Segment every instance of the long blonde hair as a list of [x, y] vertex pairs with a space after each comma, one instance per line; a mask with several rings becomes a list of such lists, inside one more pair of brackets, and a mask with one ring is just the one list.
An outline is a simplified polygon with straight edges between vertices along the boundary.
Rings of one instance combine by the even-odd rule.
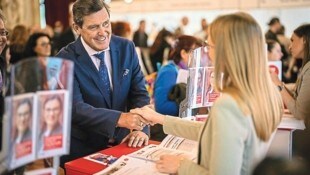
[[[267, 141], [270, 137], [272, 133], [277, 127], [281, 119], [283, 108], [281, 97], [276, 87], [272, 82], [269, 72], [267, 62], [267, 57], [264, 38], [260, 27], [256, 21], [248, 14], [241, 12], [232, 14], [220, 16], [210, 25], [210, 36], [215, 45], [215, 77], [216, 83], [215, 85], [217, 90], [231, 94], [236, 100], [239, 106], [244, 113], [252, 116], [257, 135], [262, 140]], [[224, 73], [222, 81], [222, 88], [219, 80], [222, 78], [222, 73]]]

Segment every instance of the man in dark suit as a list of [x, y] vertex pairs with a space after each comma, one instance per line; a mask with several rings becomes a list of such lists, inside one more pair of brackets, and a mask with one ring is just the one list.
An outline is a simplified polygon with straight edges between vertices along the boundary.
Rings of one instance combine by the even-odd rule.
[[145, 31], [145, 27], [146, 23], [145, 20], [141, 20], [139, 23], [139, 27], [137, 31], [134, 32], [133, 38], [133, 42], [134, 42], [136, 47], [145, 48], [149, 47], [148, 46], [147, 44], [148, 36]]
[[150, 100], [145, 87], [145, 80], [140, 68], [134, 45], [131, 41], [112, 35], [111, 28], [109, 8], [102, 0], [78, 0], [73, 4], [74, 26], [75, 31], [80, 35], [78, 39], [61, 50], [56, 57], [66, 58], [74, 62], [74, 76], [73, 93], [72, 116], [72, 122], [70, 154], [61, 158], [62, 167], [65, 162], [87, 155], [105, 148], [110, 144], [117, 144], [128, 139], [129, 141], [128, 145], [134, 147], [148, 144], [149, 130], [145, 120], [138, 115], [126, 112], [131, 109], [148, 105]]

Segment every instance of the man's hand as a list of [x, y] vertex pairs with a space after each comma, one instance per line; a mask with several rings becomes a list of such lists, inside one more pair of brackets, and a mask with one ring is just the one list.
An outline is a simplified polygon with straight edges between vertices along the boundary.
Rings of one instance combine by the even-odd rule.
[[117, 126], [120, 127], [128, 128], [129, 129], [142, 130], [148, 123], [145, 119], [140, 116], [141, 115], [130, 113], [122, 113], [118, 121]]
[[162, 125], [164, 121], [165, 116], [159, 113], [157, 113], [153, 108], [152, 110], [152, 106], [143, 106], [145, 107], [132, 109], [131, 108], [130, 112], [138, 115], [142, 117], [148, 124], [152, 125], [157, 124], [157, 123]]
[[144, 143], [144, 145], [148, 145], [148, 142], [149, 138], [144, 132], [138, 131], [134, 131], [130, 133], [122, 140], [121, 144], [122, 143], [128, 141], [128, 146], [131, 147], [141, 147]]

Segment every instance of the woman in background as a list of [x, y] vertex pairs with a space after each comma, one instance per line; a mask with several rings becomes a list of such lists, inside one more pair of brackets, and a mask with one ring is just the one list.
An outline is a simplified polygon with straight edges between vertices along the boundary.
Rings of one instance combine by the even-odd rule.
[[159, 172], [184, 174], [225, 175], [250, 175], [256, 164], [264, 158], [268, 149], [273, 134], [280, 122], [283, 108], [279, 92], [272, 82], [268, 71], [264, 37], [260, 27], [253, 17], [245, 13], [235, 13], [218, 17], [210, 26], [207, 46], [209, 51], [210, 58], [214, 64], [215, 82], [215, 88], [223, 95], [217, 99], [212, 108], [208, 119], [205, 123], [183, 120], [179, 118], [164, 115], [157, 113], [148, 107], [132, 110], [131, 112], [141, 115], [152, 124], [157, 123], [162, 124], [166, 133], [198, 141], [199, 142], [198, 153], [198, 162], [196, 163], [183, 157], [172, 155], [164, 155], [156, 162], [156, 166]]
[[25, 47], [25, 54], [24, 52], [25, 57], [47, 57], [51, 55], [51, 39], [49, 35], [44, 33], [35, 33], [31, 35], [28, 40]]
[[174, 101], [169, 100], [168, 97], [169, 92], [173, 87], [176, 83], [179, 69], [187, 69], [188, 60], [190, 52], [196, 48], [202, 46], [199, 42], [195, 37], [186, 35], [181, 35], [176, 41], [175, 46], [170, 54], [169, 59], [170, 60], [167, 65], [163, 66], [158, 72], [154, 88], [154, 93], [155, 107], [156, 111], [162, 114], [172, 115], [177, 116], [179, 111], [178, 104]]
[[24, 57], [24, 52], [25, 46], [29, 36], [29, 32], [28, 28], [24, 25], [19, 25], [15, 26], [12, 32], [10, 40], [10, 49], [9, 47], [11, 58], [10, 62], [13, 64], [23, 59]]
[[[19, 63], [23, 66], [19, 66], [15, 71], [15, 79], [16, 87], [15, 94], [30, 92], [35, 92], [39, 90], [46, 90], [50, 89], [47, 82], [47, 71], [45, 70], [47, 65], [46, 57], [51, 56], [51, 40], [48, 34], [42, 33], [33, 33], [29, 38], [26, 44], [24, 54], [25, 58], [24, 58], [22, 63]], [[37, 59], [29, 59], [32, 57]]]
[[[186, 35], [181, 35], [176, 41], [175, 46], [170, 54], [169, 58], [170, 60], [167, 65], [163, 66], [158, 72], [154, 87], [154, 96], [155, 108], [158, 113], [169, 115], [178, 116], [179, 110], [179, 104], [175, 101], [169, 100], [168, 95], [171, 90], [176, 84], [179, 69], [187, 69], [188, 59], [190, 52], [194, 49], [200, 46], [199, 42], [195, 37]], [[157, 125], [152, 127], [151, 132], [151, 139], [160, 141], [167, 135], [163, 133], [162, 126]]]
[[266, 41], [267, 45], [268, 55], [268, 60], [271, 61], [280, 61], [283, 55], [283, 53], [282, 53], [280, 44], [277, 41], [273, 40], [268, 40]]
[[310, 107], [309, 109], [310, 103], [310, 49], [310, 24], [305, 24], [295, 29], [291, 37], [291, 44], [289, 48], [292, 55], [292, 59], [298, 59], [302, 60], [302, 67], [297, 79], [294, 90], [292, 92], [287, 89], [274, 73], [272, 73], [273, 83], [278, 86], [283, 100], [284, 105], [286, 106], [295, 118], [304, 120], [306, 128], [304, 131], [299, 130], [295, 131], [293, 137], [293, 154], [304, 157], [305, 156], [304, 152], [309, 152], [309, 148], [304, 143], [308, 140], [310, 140]]

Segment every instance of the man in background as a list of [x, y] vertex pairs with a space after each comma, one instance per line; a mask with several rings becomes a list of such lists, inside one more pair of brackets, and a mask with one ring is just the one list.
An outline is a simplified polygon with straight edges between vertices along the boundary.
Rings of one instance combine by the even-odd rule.
[[148, 46], [147, 44], [148, 36], [145, 31], [145, 27], [146, 23], [145, 20], [141, 20], [139, 23], [139, 27], [137, 31], [134, 32], [133, 41], [134, 42], [136, 47], [145, 48], [149, 47]]

